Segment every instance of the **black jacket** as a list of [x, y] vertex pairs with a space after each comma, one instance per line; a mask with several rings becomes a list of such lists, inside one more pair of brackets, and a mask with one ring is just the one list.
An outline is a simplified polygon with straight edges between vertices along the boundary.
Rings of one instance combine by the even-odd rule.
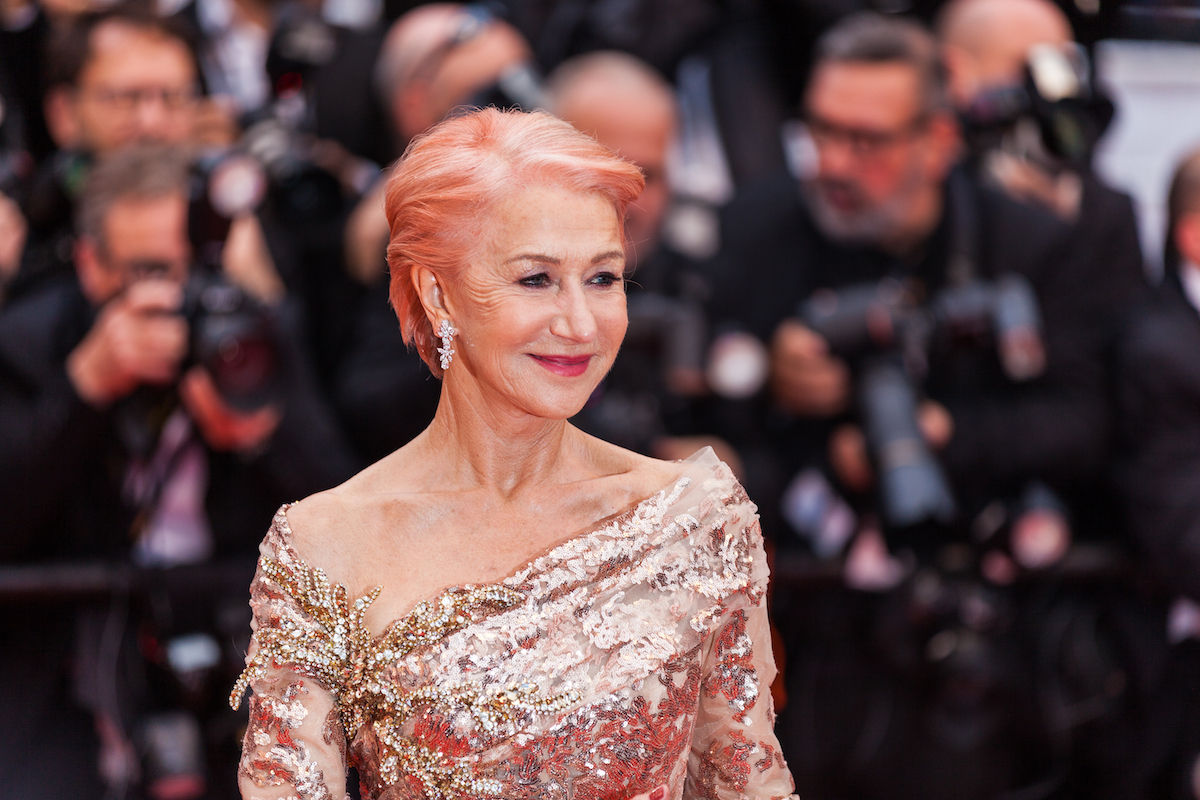
[[1151, 302], [1132, 315], [1118, 351], [1118, 392], [1125, 457], [1122, 463], [1122, 486], [1132, 531], [1158, 574], [1173, 590], [1200, 601], [1200, 314], [1187, 300], [1176, 273], [1169, 273]]
[[[90, 329], [94, 315], [73, 277], [53, 282], [7, 306], [0, 315], [0, 508], [5, 508], [0, 547], [0, 562], [123, 555], [128, 543], [126, 537], [133, 511], [121, 503], [120, 484], [129, 458], [117, 432], [115, 412], [100, 412], [81, 401], [64, 371], [67, 357]], [[210, 452], [207, 507], [218, 553], [252, 553], [277, 505], [332, 486], [350, 476], [356, 466], [331, 414], [312, 386], [301, 356], [292, 347], [287, 358], [295, 367], [280, 425], [260, 453], [252, 457]], [[284, 313], [283, 331], [294, 330]]]
[[[820, 289], [877, 281], [886, 276], [917, 279], [930, 295], [945, 285], [955, 225], [971, 224], [976, 275], [984, 280], [1011, 272], [1025, 277], [1035, 290], [1042, 315], [1049, 364], [1044, 375], [1026, 383], [1014, 383], [1003, 375], [994, 347], [953, 348], [932, 355], [924, 392], [952, 412], [955, 434], [941, 457], [964, 510], [977, 509], [994, 497], [1012, 494], [1033, 477], [1066, 486], [1089, 475], [1103, 459], [1107, 413], [1103, 390], [1103, 369], [1087, 324], [1089, 306], [1073, 293], [1085, 263], [1072, 255], [1069, 229], [1055, 218], [959, 176], [960, 194], [970, 205], [965, 214], [949, 202], [938, 228], [913, 255], [902, 260], [870, 249], [843, 245], [824, 238], [810, 219], [796, 181], [789, 175], [780, 175], [745, 192], [725, 209], [722, 220], [723, 251], [713, 266], [715, 285], [713, 315], [718, 328], [741, 328], [768, 342], [781, 321], [795, 315], [798, 304]], [[793, 417], [774, 406], [764, 392], [749, 404], [718, 403], [716, 426], [738, 446], [771, 454], [777, 475], [776, 489], [801, 467], [823, 461], [833, 421]]]

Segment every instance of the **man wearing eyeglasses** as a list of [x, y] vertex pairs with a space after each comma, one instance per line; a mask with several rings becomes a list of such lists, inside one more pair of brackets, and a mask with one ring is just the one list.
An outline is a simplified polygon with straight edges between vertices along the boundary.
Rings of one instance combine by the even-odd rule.
[[80, 150], [100, 157], [133, 142], [183, 143], [191, 137], [199, 98], [194, 58], [188, 46], [179, 34], [157, 20], [112, 15], [74, 26], [54, 44], [50, 90], [45, 101], [49, 125], [60, 148]]
[[233, 137], [232, 122], [217, 106], [200, 97], [195, 60], [183, 29], [148, 12], [124, 4], [65, 20], [52, 37], [46, 52], [47, 88], [44, 100], [45, 117], [58, 151], [45, 162], [34, 179], [24, 208], [29, 224], [28, 241], [19, 272], [5, 295], [12, 298], [29, 290], [44, 279], [71, 273], [72, 213], [83, 181], [92, 163], [134, 143], [182, 144], [188, 142], [225, 143]]
[[[845, 580], [852, 589], [891, 590], [944, 549], [988, 538], [972, 568], [988, 567], [996, 581], [1010, 580], [1023, 568], [1010, 549], [1010, 500], [1036, 479], [1055, 487], [1070, 482], [1101, 455], [1104, 407], [1090, 363], [1076, 359], [1072, 345], [1082, 332], [1056, 265], [1070, 253], [1066, 226], [1046, 211], [1023, 205], [974, 181], [957, 168], [962, 144], [936, 42], [927, 30], [903, 18], [861, 15], [845, 19], [821, 38], [802, 109], [807, 135], [797, 150], [796, 171], [749, 188], [724, 210], [713, 314], [717, 330], [739, 329], [765, 344], [769, 376], [757, 395], [714, 403], [720, 431], [742, 451], [748, 487], [780, 552], [843, 558]], [[868, 605], [831, 602], [830, 613], [806, 629], [802, 611], [812, 600], [775, 586], [776, 616], [789, 643], [790, 707], [779, 723], [790, 763], [799, 764], [798, 787], [851, 786], [855, 796], [980, 797], [1012, 790], [1039, 767], [1021, 756], [1040, 747], [1038, 726], [1008, 726], [1025, 700], [995, 672], [970, 673], [968, 694], [952, 697], [951, 687], [968, 685], [931, 676], [922, 695], [900, 680], [896, 703], [913, 705], [882, 722], [875, 699], [857, 694], [882, 668], [874, 650], [847, 632], [891, 625], [886, 650], [912, 631], [906, 623], [855, 616]], [[1001, 279], [1019, 279], [1041, 317], [1041, 330], [1020, 359], [1009, 359], [989, 323], [949, 331], [935, 316], [903, 317], [874, 306], [857, 323], [872, 344], [855, 351], [816, 332], [810, 314], [848, 303], [847, 289], [866, 287], [897, 299], [898, 306], [931, 315], [936, 302], [961, 286], [996, 286]], [[889, 442], [867, 425], [877, 398], [863, 377], [880, 365], [904, 371], [914, 433]], [[902, 490], [891, 508], [880, 478], [919, 463], [926, 474], [940, 474], [947, 501], [926, 507], [916, 520], [894, 512], [915, 493]], [[871, 753], [815, 744], [806, 732], [829, 728], [859, 743], [872, 736]], [[915, 636], [913, 671], [937, 668], [920, 653], [926, 642]], [[957, 664], [966, 652], [949, 648], [936, 664]], [[1063, 542], [1038, 543], [1049, 559]], [[855, 669], [829, 669], [830, 664], [855, 664]], [[889, 649], [885, 660], [909, 657]], [[838, 772], [852, 762], [862, 769]]]
[[[248, 556], [253, 550], [262, 523], [286, 497], [339, 483], [355, 466], [330, 415], [300, 364], [300, 338], [284, 307], [272, 314], [273, 346], [284, 385], [256, 410], [238, 410], [222, 395], [213, 372], [195, 362], [197, 321], [185, 311], [196, 304], [188, 223], [189, 160], [177, 147], [142, 144], [120, 150], [93, 166], [81, 195], [73, 278], [45, 282], [0, 310], [0, 564], [5, 566], [83, 561], [174, 567]], [[139, 663], [130, 652], [134, 626], [148, 624], [124, 610], [103, 612], [62, 588], [54, 603], [25, 609], [6, 596], [0, 621], [0, 716], [10, 727], [0, 751], [0, 783], [7, 798], [100, 797], [100, 763], [111, 792], [138, 778], [131, 742], [153, 727], [147, 720], [157, 695], [137, 682]], [[160, 639], [209, 630], [225, 608], [243, 601], [217, 580], [210, 586], [162, 595], [183, 614], [154, 632]], [[203, 772], [185, 753], [182, 766], [144, 773], [147, 796], [185, 798], [203, 795]], [[249, 338], [227, 334], [220, 347], [245, 345]], [[91, 633], [108, 630], [103, 648]], [[65, 669], [68, 656], [78, 662], [73, 675]]]

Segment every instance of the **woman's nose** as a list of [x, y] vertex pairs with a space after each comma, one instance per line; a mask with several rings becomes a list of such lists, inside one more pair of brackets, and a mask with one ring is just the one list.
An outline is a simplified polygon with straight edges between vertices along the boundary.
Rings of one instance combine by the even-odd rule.
[[559, 296], [559, 310], [551, 324], [551, 333], [557, 336], [579, 342], [590, 342], [596, 337], [597, 329], [595, 316], [582, 287], [570, 287], [563, 290]]

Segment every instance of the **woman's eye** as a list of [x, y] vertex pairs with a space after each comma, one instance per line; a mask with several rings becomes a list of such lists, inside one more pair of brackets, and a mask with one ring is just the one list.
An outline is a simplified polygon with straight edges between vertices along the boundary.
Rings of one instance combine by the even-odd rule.
[[519, 280], [519, 283], [524, 286], [537, 288], [549, 285], [550, 280], [548, 275], [544, 273], [537, 274], [525, 277]]
[[602, 272], [593, 277], [590, 281], [593, 285], [606, 286], [614, 285], [622, 282], [622, 278], [614, 273], [610, 272]]

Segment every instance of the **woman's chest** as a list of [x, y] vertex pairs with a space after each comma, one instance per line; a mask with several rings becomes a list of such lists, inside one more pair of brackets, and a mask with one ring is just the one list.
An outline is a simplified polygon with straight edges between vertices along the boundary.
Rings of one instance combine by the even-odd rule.
[[[352, 752], [368, 782], [381, 787], [418, 782], [427, 798], [465, 794], [511, 797], [580, 796], [625, 796], [621, 787], [662, 784], [684, 767], [702, 689], [699, 642], [683, 652], [661, 653], [655, 661], [624, 643], [606, 651], [593, 645], [585, 625], [549, 615], [549, 624], [526, 625], [517, 618], [489, 630], [462, 630], [433, 651], [413, 652], [365, 683], [377, 682], [363, 699], [367, 704], [353, 738]], [[641, 659], [641, 668], [629, 668]]]

